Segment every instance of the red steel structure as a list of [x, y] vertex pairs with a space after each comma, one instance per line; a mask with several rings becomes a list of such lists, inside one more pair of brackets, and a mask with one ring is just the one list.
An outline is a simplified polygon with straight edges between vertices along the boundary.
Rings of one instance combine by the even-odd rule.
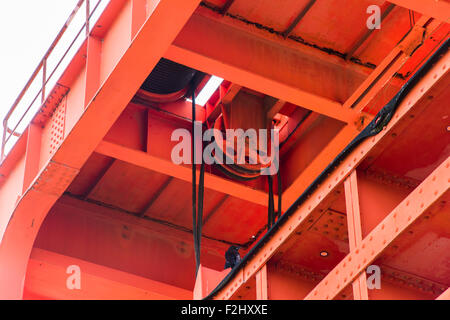
[[[81, 0], [5, 118], [0, 169], [0, 299], [371, 299], [450, 299], [450, 90], [450, 54], [448, 50], [450, 2], [441, 0], [347, 0], [344, 7], [341, 1], [273, 0], [110, 0], [96, 22], [90, 19], [98, 2]], [[171, 132], [178, 128], [190, 129], [192, 121], [191, 102], [184, 99], [154, 103], [146, 99], [142, 85], [162, 57], [206, 74], [196, 90], [200, 91], [211, 74], [225, 79], [204, 106], [195, 106], [196, 119], [208, 126], [227, 116], [227, 107], [242, 111], [230, 122], [250, 123], [256, 114], [244, 110], [260, 103], [268, 120], [280, 128], [280, 177], [281, 211], [274, 196], [275, 209], [282, 214], [273, 228], [267, 229], [268, 184], [263, 177], [248, 182], [231, 178], [213, 166], [205, 166], [201, 266], [196, 277], [191, 203], [192, 176], [190, 166], [173, 164]], [[86, 37], [52, 88], [47, 85], [54, 72], [47, 72], [47, 61], [75, 15], [85, 15], [85, 24], [77, 37]], [[324, 175], [325, 169], [402, 89], [407, 87], [392, 116], [379, 133], [364, 139]], [[35, 99], [41, 98], [37, 114], [26, 124], [27, 108], [17, 107], [35, 81], [42, 83]], [[240, 245], [243, 262], [232, 270], [223, 270], [224, 254], [230, 245]], [[371, 4], [381, 8], [381, 28], [369, 30], [366, 24]], [[80, 267], [81, 288], [67, 287], [68, 266]], [[374, 265], [381, 269], [380, 288], [369, 287], [367, 268]], [[305, 191], [308, 195], [296, 201]]]

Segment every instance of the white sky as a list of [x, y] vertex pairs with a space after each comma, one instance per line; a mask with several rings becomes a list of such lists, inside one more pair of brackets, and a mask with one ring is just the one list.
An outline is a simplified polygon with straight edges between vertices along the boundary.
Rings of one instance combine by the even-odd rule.
[[[3, 119], [60, 30], [79, 0], [1, 0], [0, 12], [0, 140], [3, 133]], [[79, 10], [48, 60], [47, 70], [48, 77], [84, 23], [86, 14], [84, 4]], [[42, 72], [36, 78], [10, 119], [8, 125], [10, 129], [14, 128], [17, 122], [38, 92], [42, 84]], [[48, 94], [85, 38], [84, 29], [46, 87], [46, 94]], [[212, 93], [216, 90], [222, 79], [213, 77], [199, 96], [197, 102], [203, 105]], [[90, 23], [92, 27], [110, 0], [89, 0], [91, 12], [99, 1], [99, 5], [92, 17]], [[21, 123], [16, 131], [22, 132], [40, 106], [42, 97], [38, 96], [30, 111]], [[10, 150], [16, 140], [15, 136], [11, 137], [6, 146], [6, 152]]]
[[[2, 121], [5, 115], [26, 83], [34, 70], [79, 0], [2, 0], [0, 13], [0, 129], [3, 133]], [[85, 10], [84, 5], [77, 14], [66, 34], [61, 40], [59, 46], [55, 48], [53, 57], [47, 68], [47, 74], [49, 74], [72, 40], [85, 20]], [[84, 38], [85, 32], [83, 31], [80, 36], [80, 41], [78, 41], [65, 59], [65, 63], [70, 61], [71, 53], [75, 52]], [[102, 0], [101, 4], [95, 13], [94, 21], [109, 1]], [[40, 83], [36, 83], [35, 91], [31, 91], [27, 101], [37, 93], [36, 89]], [[56, 76], [52, 81], [56, 81], [66, 64], [63, 64]], [[91, 0], [91, 10], [99, 0]], [[27, 97], [25, 97], [24, 103], [20, 106], [22, 110], [26, 107]], [[38, 75], [37, 82], [42, 82], [42, 75]], [[14, 127], [14, 117], [9, 127]], [[50, 92], [52, 84], [45, 91]]]

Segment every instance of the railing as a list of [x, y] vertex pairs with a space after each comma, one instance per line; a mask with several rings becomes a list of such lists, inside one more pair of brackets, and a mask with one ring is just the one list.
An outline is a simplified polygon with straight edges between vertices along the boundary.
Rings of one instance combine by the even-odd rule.
[[[84, 29], [86, 39], [90, 32], [90, 22], [100, 4], [104, 4], [110, 1], [98, 0], [91, 12], [90, 7], [92, 0], [79, 0], [75, 7], [72, 11], [65, 23], [50, 46], [27, 82], [8, 111], [3, 121], [3, 130], [0, 157], [0, 163], [4, 159], [7, 144], [12, 137], [20, 137], [22, 133], [19, 130], [19, 126], [25, 124], [24, 119], [31, 114], [28, 114], [40, 95], [41, 99], [40, 106], [45, 102], [46, 96], [46, 87], [49, 81], [54, 77], [55, 73], [59, 68], [61, 64], [78, 39]], [[85, 4], [85, 15], [83, 24], [65, 51], [59, 59], [51, 72], [47, 78], [47, 62], [54, 52], [55, 48], [73, 21], [83, 4]], [[42, 71], [42, 81], [39, 89], [36, 94], [26, 108], [18, 107], [26, 94], [30, 92], [30, 87], [36, 83], [35, 80]], [[16, 110], [23, 113], [14, 114], [20, 118], [15, 124], [13, 129], [9, 129], [9, 121]]]

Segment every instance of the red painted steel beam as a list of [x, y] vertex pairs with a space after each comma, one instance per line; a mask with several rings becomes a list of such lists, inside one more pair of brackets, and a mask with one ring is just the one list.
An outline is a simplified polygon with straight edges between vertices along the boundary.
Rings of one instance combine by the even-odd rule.
[[363, 241], [342, 260], [314, 289], [305, 299], [332, 299], [338, 295], [340, 291], [357, 278], [362, 271], [388, 247], [390, 243], [394, 240], [425, 212], [432, 205], [450, 189], [450, 156], [439, 166], [384, 219], [365, 237]]
[[[363, 239], [362, 234], [361, 215], [360, 213], [359, 200], [357, 178], [356, 170], [354, 170], [344, 182], [347, 218], [349, 245], [351, 251], [355, 250], [356, 247], [360, 245]], [[366, 274], [364, 271], [352, 284], [353, 288], [353, 296], [354, 300], [368, 300], [368, 292]]]
[[[342, 57], [331, 55], [323, 51], [308, 46], [300, 45], [295, 41], [286, 41], [285, 37], [280, 37], [281, 30], [279, 30], [274, 33], [269, 32], [250, 25], [249, 24], [234, 17], [223, 16], [214, 12], [208, 7], [201, 5], [194, 15], [199, 15], [245, 33], [249, 34], [253, 38], [258, 38], [262, 40], [273, 44], [279, 47], [289, 51], [293, 50], [310, 58], [314, 57], [317, 63], [332, 65], [340, 69], [345, 73], [349, 71], [349, 78], [359, 75], [359, 76], [366, 77], [373, 69], [366, 66], [353, 63], [342, 64]], [[336, 81], [335, 85], [339, 85]]]
[[[139, 300], [155, 300], [192, 299], [192, 293], [191, 291], [121, 271], [68, 256], [41, 249], [34, 248], [31, 254], [28, 264], [24, 287], [26, 292], [25, 297], [34, 295], [51, 299], [75, 300], [79, 299], [86, 300], [95, 300], [99, 299], [112, 300], [124, 299]], [[68, 267], [74, 265], [80, 267], [80, 289], [69, 289], [66, 285], [68, 277], [72, 275], [67, 273]]]
[[[119, 116], [168, 47], [197, 6], [200, 1], [196, 0], [185, 1], [181, 0], [164, 0], [159, 2], [157, 6], [141, 28], [129, 47], [124, 52], [108, 77], [103, 83], [76, 126], [67, 137], [65, 143], [55, 155], [54, 160], [79, 169], [85, 162], [114, 122]], [[83, 149], [76, 148], [83, 144]]]
[[286, 39], [289, 35], [295, 28], [301, 20], [308, 12], [312, 7], [315, 4], [316, 0], [309, 0], [309, 1], [306, 5], [302, 10], [292, 22], [287, 29], [283, 32], [283, 35]]
[[444, 22], [450, 22], [450, 2], [443, 0], [388, 0], [390, 2], [397, 5], [429, 16], [434, 17]]
[[[365, 31], [361, 37], [357, 40], [350, 50], [346, 53], [346, 57], [344, 58], [348, 61], [351, 57], [352, 58], [354, 54], [361, 46], [370, 36], [373, 32], [377, 30], [376, 27], [375, 29], [371, 29], [365, 30]], [[391, 4], [382, 12], [380, 19], [380, 23], [384, 22], [383, 21], [395, 7], [395, 5]]]
[[229, 268], [219, 271], [205, 267], [200, 264], [197, 274], [193, 292], [193, 300], [200, 300], [207, 296], [212, 289], [219, 284], [222, 279], [228, 274], [230, 270]]
[[[144, 152], [105, 141], [102, 141], [95, 151], [100, 154], [157, 172], [185, 181], [192, 182], [192, 168], [175, 164], [171, 161], [156, 157]], [[268, 196], [265, 192], [251, 188], [234, 181], [222, 178], [213, 174], [205, 172], [204, 183], [205, 188], [213, 190], [257, 204], [267, 206], [268, 200]], [[197, 177], [200, 175], [197, 172]]]
[[392, 78], [397, 71], [401, 69], [401, 68], [411, 56], [413, 50], [419, 46], [424, 40], [428, 38], [439, 25], [439, 23], [430, 23], [434, 20], [426, 16], [422, 16], [408, 35], [387, 55], [377, 67], [364, 81], [346, 101], [343, 105], [348, 108], [352, 108], [356, 110], [362, 111], [369, 103]]
[[[369, 103], [385, 86], [393, 76], [404, 64], [410, 57], [410, 49], [415, 48], [423, 39], [423, 27], [430, 19], [426, 17], [422, 17], [417, 23], [413, 32], [394, 48], [347, 100], [344, 104], [344, 108], [351, 109], [361, 112]], [[326, 167], [340, 152], [359, 132], [353, 125], [346, 125], [336, 136], [295, 180], [286, 190], [283, 194], [283, 206], [287, 207], [293, 203], [297, 196], [303, 192], [306, 188]], [[426, 29], [426, 39], [438, 25], [436, 24], [430, 24]], [[365, 118], [366, 124], [371, 118]]]
[[[103, 223], [112, 223], [118, 226], [118, 229], [124, 225], [129, 226], [135, 230], [138, 230], [143, 233], [155, 235], [166, 238], [188, 243], [192, 243], [192, 233], [188, 231], [179, 230], [173, 227], [147, 219], [138, 217], [121, 211], [78, 199], [70, 196], [64, 195], [59, 200], [57, 205], [61, 206], [61, 210], [65, 210], [71, 214], [75, 214], [84, 217], [97, 219]], [[229, 245], [225, 243], [204, 237], [202, 239], [202, 250], [206, 250], [217, 253], [221, 255], [228, 249]]]
[[276, 45], [210, 19], [199, 15], [194, 15], [166, 53], [165, 57], [169, 59], [196, 69], [205, 72], [219, 76], [231, 82], [266, 94], [339, 120], [348, 123], [352, 123], [360, 117], [359, 112], [343, 108], [341, 103], [307, 91], [298, 86], [299, 78], [303, 76], [304, 70], [300, 69], [298, 62], [303, 57], [292, 50], [286, 50]]
[[268, 298], [271, 300], [301, 300], [309, 293], [314, 286], [315, 282], [303, 275], [289, 264], [276, 264], [269, 263], [267, 266]]
[[39, 155], [41, 143], [41, 136], [42, 128], [38, 125], [31, 123], [28, 128], [27, 142], [25, 158], [24, 178], [22, 192], [25, 192], [30, 185], [33, 181], [39, 172]]
[[147, 0], [132, 0], [131, 9], [132, 19], [131, 34], [131, 38], [135, 38], [134, 37], [138, 32], [140, 28], [143, 24], [145, 22], [146, 16], [146, 12]]
[[348, 144], [360, 131], [355, 126], [347, 125], [338, 132], [338, 133], [323, 149], [283, 193], [282, 198], [284, 208], [289, 207], [296, 199], [315, 179], [326, 167]]
[[222, 107], [232, 102], [232, 101], [240, 91], [242, 87], [238, 85], [231, 83], [227, 86], [222, 83], [219, 88], [219, 98], [213, 103], [207, 102], [205, 106], [206, 114], [206, 120], [209, 126], [212, 126], [213, 122], [215, 121], [222, 111]]
[[[201, 0], [160, 0], [153, 3], [154, 8], [131, 42], [128, 28], [111, 28], [105, 37], [115, 37], [114, 46], [104, 47], [107, 41], [103, 41], [101, 58], [103, 74], [98, 90], [91, 89], [95, 94], [88, 105], [84, 105], [84, 95], [79, 99], [73, 92], [85, 92], [85, 81], [81, 82], [81, 90], [70, 90], [67, 108], [67, 116], [72, 126], [70, 131], [49, 161], [45, 161], [39, 177], [15, 205], [13, 211], [4, 214], [12, 219], [3, 217], [0, 231], [7, 225], [0, 247], [0, 299], [21, 299], [23, 290], [23, 283], [26, 267], [33, 243], [42, 222], [49, 210], [73, 179], [127, 105], [142, 83], [162, 56], [198, 5]], [[126, 5], [122, 10], [119, 23], [130, 26], [131, 16]], [[44, 142], [50, 144], [50, 140]]]
[[235, 292], [267, 262], [280, 246], [284, 244], [287, 238], [291, 236], [300, 225], [309, 219], [311, 214], [336, 187], [343, 182], [346, 177], [357, 167], [370, 151], [372, 151], [380, 140], [391, 133], [396, 124], [412, 110], [416, 103], [422, 99], [434, 85], [446, 75], [447, 75], [450, 64], [450, 53], [448, 53], [439, 60], [408, 94], [398, 107], [396, 113], [387, 126], [377, 135], [361, 143], [329, 176], [316, 190], [292, 215], [286, 223], [281, 226], [265, 244], [231, 280], [215, 295], [214, 299], [228, 299], [232, 297]]
[[89, 36], [87, 43], [87, 49], [86, 70], [85, 74], [86, 78], [85, 83], [85, 105], [87, 106], [95, 95], [97, 90], [99, 89], [100, 81], [101, 54], [102, 46], [102, 40], [98, 38], [93, 36]]
[[267, 271], [267, 265], [265, 265], [255, 274], [256, 280], [256, 299], [259, 300], [268, 300], [268, 292]]

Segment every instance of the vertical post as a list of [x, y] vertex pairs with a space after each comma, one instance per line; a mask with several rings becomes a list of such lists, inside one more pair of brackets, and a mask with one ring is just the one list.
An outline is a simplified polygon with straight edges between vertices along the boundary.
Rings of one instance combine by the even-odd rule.
[[7, 118], [5, 118], [3, 122], [3, 129], [2, 140], [1, 147], [0, 158], [0, 162], [3, 161], [5, 149], [5, 144], [7, 128]]
[[41, 91], [42, 95], [41, 99], [41, 103], [44, 103], [45, 99], [45, 93], [46, 75], [47, 60], [46, 56], [43, 60], [42, 70], [43, 74], [42, 90]]
[[146, 11], [147, 1], [145, 0], [133, 0], [132, 3], [132, 9], [131, 30], [131, 39], [132, 41], [145, 21], [146, 17]]
[[89, 37], [90, 29], [89, 23], [90, 17], [90, 1], [88, 0], [86, 0], [86, 37]]
[[266, 264], [255, 274], [256, 280], [256, 299], [259, 300], [267, 300], [268, 298], [268, 293], [267, 272], [267, 266]]
[[40, 151], [41, 147], [42, 129], [39, 125], [31, 123], [27, 129], [27, 143], [25, 155], [25, 164], [22, 193], [24, 193], [28, 188], [39, 173]]
[[[362, 241], [362, 234], [361, 217], [360, 212], [356, 170], [354, 170], [344, 182], [346, 206], [348, 227], [348, 234], [350, 251], [354, 250]], [[366, 279], [366, 274], [363, 272], [353, 283], [353, 295], [355, 300], [368, 300], [368, 291]]]
[[86, 79], [85, 90], [85, 108], [89, 104], [91, 100], [95, 95], [99, 88], [100, 84], [100, 64], [102, 45], [102, 40], [93, 36], [89, 36], [87, 42], [87, 51], [86, 70], [85, 75]]

